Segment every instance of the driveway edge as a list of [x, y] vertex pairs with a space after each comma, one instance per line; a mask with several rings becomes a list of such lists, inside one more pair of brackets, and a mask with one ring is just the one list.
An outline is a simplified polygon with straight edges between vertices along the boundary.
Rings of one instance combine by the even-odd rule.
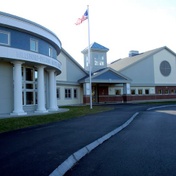
[[118, 133], [130, 124], [139, 113], [140, 112], [136, 112], [132, 117], [123, 124], [107, 134], [98, 139], [82, 148], [77, 151], [71, 155], [61, 164], [48, 176], [62, 176], [69, 170], [82, 158], [89, 153], [94, 149], [110, 138]]

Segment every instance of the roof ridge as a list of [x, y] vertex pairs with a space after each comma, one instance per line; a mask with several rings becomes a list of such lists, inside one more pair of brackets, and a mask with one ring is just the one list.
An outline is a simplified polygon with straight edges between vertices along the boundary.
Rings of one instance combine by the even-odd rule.
[[163, 47], [162, 47], [146, 51], [147, 52], [140, 53], [137, 55], [131, 57], [127, 57], [120, 60], [115, 60], [117, 61], [111, 62], [108, 66], [112, 68], [113, 68], [118, 71], [123, 71], [121, 70], [125, 69], [130, 66], [146, 58], [151, 56], [151, 55], [155, 54], [160, 51], [166, 48], [167, 49], [169, 49], [165, 46]]
[[153, 53], [155, 51], [162, 50], [160, 49], [166, 48], [168, 47], [164, 46], [162, 47], [161, 47], [149, 50], [144, 52], [140, 52], [140, 53], [134, 56], [129, 57], [128, 55], [128, 57], [120, 58], [116, 60], [111, 62], [109, 65], [113, 64], [119, 61], [124, 59], [133, 58], [143, 54], [147, 54], [148, 52], [152, 52]]
[[[94, 42], [90, 44], [90, 49], [95, 50], [106, 51], [106, 52], [110, 50], [106, 47], [96, 42]], [[88, 47], [86, 47], [83, 51], [82, 49], [82, 53], [84, 53], [84, 52], [88, 51]]]

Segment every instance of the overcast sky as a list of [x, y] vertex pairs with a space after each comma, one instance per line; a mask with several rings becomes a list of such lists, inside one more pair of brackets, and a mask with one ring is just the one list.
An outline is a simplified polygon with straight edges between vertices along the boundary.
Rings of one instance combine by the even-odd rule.
[[87, 20], [80, 25], [76, 26], [75, 23], [77, 19], [83, 15], [89, 4], [90, 28], [90, 43], [96, 42], [110, 49], [107, 55], [109, 63], [117, 59], [127, 57], [130, 50], [137, 50], [140, 52], [146, 51], [164, 46], [168, 47], [176, 53], [176, 0], [48, 0], [50, 1], [44, 0], [0, 0], [0, 11], [16, 15], [40, 24], [54, 32], [62, 42], [62, 47], [78, 62], [83, 66], [83, 55], [81, 51], [88, 46], [88, 35]]

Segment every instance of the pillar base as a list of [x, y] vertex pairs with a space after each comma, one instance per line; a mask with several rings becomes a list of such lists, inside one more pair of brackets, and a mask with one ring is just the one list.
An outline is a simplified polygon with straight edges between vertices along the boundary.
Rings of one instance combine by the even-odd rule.
[[24, 116], [22, 115], [27, 115], [27, 113], [23, 111], [19, 112], [13, 112], [9, 114], [12, 115], [19, 115]]
[[47, 113], [49, 111], [47, 110], [36, 110], [35, 113], [38, 114], [43, 113]]
[[57, 107], [55, 108], [49, 108], [48, 111], [50, 112], [54, 112], [59, 110], [59, 108]]

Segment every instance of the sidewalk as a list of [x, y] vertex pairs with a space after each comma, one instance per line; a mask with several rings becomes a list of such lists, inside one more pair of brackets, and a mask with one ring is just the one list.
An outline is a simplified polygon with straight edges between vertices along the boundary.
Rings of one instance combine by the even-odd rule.
[[0, 119], [12, 118], [25, 117], [31, 116], [44, 115], [56, 113], [60, 113], [64, 112], [69, 111], [69, 109], [63, 108], [59, 108], [58, 111], [53, 112], [39, 113], [33, 113], [29, 112], [25, 115], [20, 115], [22, 116], [18, 115], [14, 115], [6, 114], [0, 115]]

